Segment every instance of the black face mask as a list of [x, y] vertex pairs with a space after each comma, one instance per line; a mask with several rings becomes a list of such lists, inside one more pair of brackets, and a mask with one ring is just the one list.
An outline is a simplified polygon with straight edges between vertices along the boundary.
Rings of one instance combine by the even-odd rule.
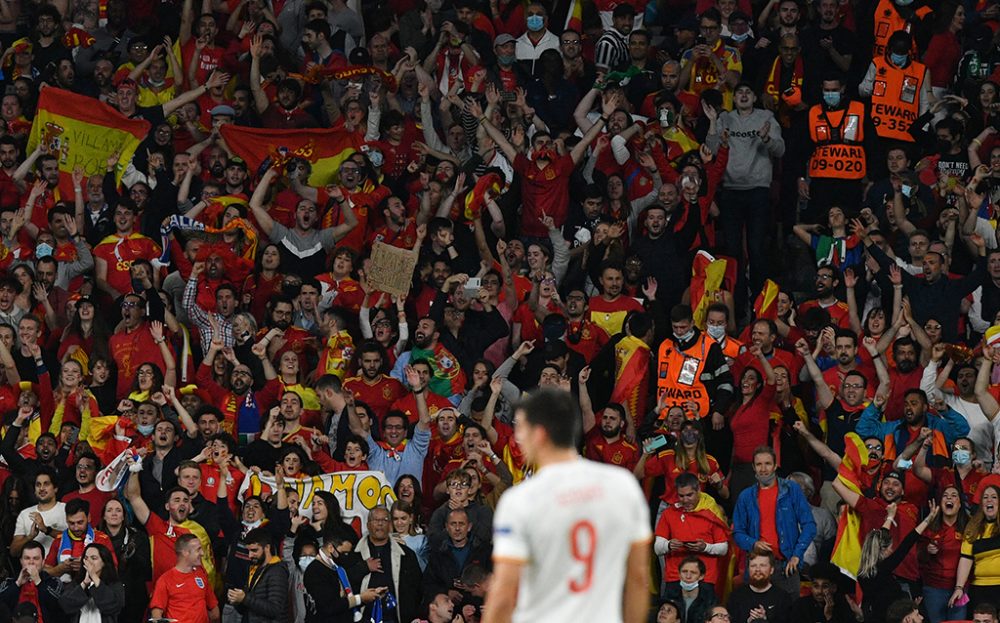
[[211, 166], [209, 170], [211, 175], [216, 178], [220, 178], [224, 175], [225, 171], [224, 164], [220, 163], [216, 163]]

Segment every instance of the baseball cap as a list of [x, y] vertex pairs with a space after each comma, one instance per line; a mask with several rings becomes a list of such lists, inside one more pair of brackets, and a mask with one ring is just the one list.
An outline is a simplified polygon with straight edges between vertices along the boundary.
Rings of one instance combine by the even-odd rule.
[[507, 33], [502, 33], [495, 38], [494, 43], [494, 47], [506, 44], [512, 42], [516, 41], [515, 37]]
[[350, 65], [361, 66], [366, 66], [371, 65], [372, 61], [369, 52], [363, 47], [360, 46], [356, 47], [350, 52], [348, 60]]
[[220, 104], [212, 108], [209, 112], [212, 117], [222, 115], [234, 117], [236, 116], [235, 110], [231, 106], [224, 104]]
[[899, 470], [892, 470], [885, 474], [882, 480], [889, 478], [894, 478], [901, 482], [901, 483], [905, 483], [905, 473]]
[[241, 168], [245, 171], [248, 169], [247, 164], [243, 159], [238, 156], [234, 156], [227, 161], [226, 168], [233, 167], [233, 166]]

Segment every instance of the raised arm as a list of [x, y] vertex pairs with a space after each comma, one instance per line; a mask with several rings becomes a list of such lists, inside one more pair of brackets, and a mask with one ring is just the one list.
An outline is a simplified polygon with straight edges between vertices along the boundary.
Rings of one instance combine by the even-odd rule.
[[829, 465], [835, 469], [839, 468], [843, 458], [836, 454], [828, 445], [818, 438], [809, 430], [808, 426], [798, 419], [793, 423], [793, 427], [803, 438], [814, 452], [822, 458]]
[[249, 205], [258, 223], [266, 234], [270, 237], [275, 224], [263, 204], [264, 199], [267, 197], [270, 185], [274, 179], [278, 176], [278, 171], [271, 167], [263, 176], [254, 191], [250, 199]]
[[988, 344], [983, 346], [983, 356], [980, 362], [975, 387], [975, 395], [976, 399], [987, 418], [992, 421], [1000, 411], [1000, 404], [989, 390], [992, 372], [994, 365], [994, 359], [997, 355], [996, 348]]
[[621, 97], [617, 92], [609, 96], [603, 97], [602, 102], [602, 115], [597, 122], [593, 123], [584, 135], [582, 139], [574, 146], [570, 153], [571, 158], [574, 164], [578, 164], [586, 152], [589, 146], [600, 134], [605, 129], [609, 116], [615, 112], [621, 102]]
[[[136, 518], [141, 524], [145, 525], [150, 517], [150, 510], [141, 495], [138, 472], [131, 472], [128, 478], [125, 490], [125, 496], [132, 506]], [[129, 465], [133, 464], [137, 460], [133, 457], [128, 458]]]
[[230, 76], [220, 71], [214, 71], [210, 76], [204, 85], [193, 88], [175, 97], [162, 105], [164, 116], [168, 116], [186, 104], [195, 101], [212, 88], [224, 86], [229, 80]]
[[263, 36], [259, 34], [255, 34], [251, 40], [250, 52], [251, 56], [250, 79], [250, 88], [258, 114], [262, 114], [270, 105], [270, 101], [263, 89], [261, 85], [260, 62], [263, 46]]
[[804, 338], [800, 338], [796, 343], [796, 350], [804, 359], [809, 375], [815, 386], [817, 397], [817, 405], [822, 409], [828, 409], [833, 403], [836, 398], [826, 383], [809, 347], [807, 342]]

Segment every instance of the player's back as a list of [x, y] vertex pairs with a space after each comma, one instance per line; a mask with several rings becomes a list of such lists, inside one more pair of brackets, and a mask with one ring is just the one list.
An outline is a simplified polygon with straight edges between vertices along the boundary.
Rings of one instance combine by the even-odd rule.
[[494, 557], [523, 562], [514, 622], [618, 623], [622, 620], [622, 595], [629, 552], [633, 543], [650, 541], [651, 533], [647, 503], [632, 473], [625, 469], [582, 459], [548, 466], [528, 480], [509, 490], [501, 497], [494, 520]]

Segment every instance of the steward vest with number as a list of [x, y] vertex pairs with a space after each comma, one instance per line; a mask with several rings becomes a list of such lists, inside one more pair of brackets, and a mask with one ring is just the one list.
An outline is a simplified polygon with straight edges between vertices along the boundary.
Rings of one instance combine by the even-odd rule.
[[882, 56], [872, 60], [876, 70], [871, 97], [871, 116], [878, 135], [883, 138], [910, 142], [915, 141], [908, 129], [918, 117], [920, 106], [920, 93], [926, 73], [926, 66], [913, 60], [903, 69], [897, 68]]
[[[701, 379], [710, 348], [716, 342], [705, 333], [701, 333], [691, 347], [683, 351], [675, 349], [675, 342], [670, 338], [663, 341], [658, 349], [657, 368], [657, 399], [663, 398], [664, 411], [675, 405], [683, 407], [686, 401], [691, 400], [698, 404], [698, 417], [707, 417], [710, 413], [710, 397]], [[686, 410], [688, 417], [693, 416]]]
[[863, 130], [865, 115], [864, 103], [852, 100], [844, 110], [826, 110], [822, 104], [814, 105], [809, 112], [809, 124], [810, 138], [816, 146], [809, 162], [809, 177], [814, 178], [828, 178], [850, 180], [861, 180], [866, 174], [866, 157], [863, 142], [864, 137]]
[[[874, 14], [874, 35], [873, 56], [877, 58], [884, 56], [889, 37], [895, 32], [901, 30], [911, 32], [911, 24], [900, 15], [892, 0], [880, 0]], [[933, 11], [930, 7], [925, 6], [917, 8], [914, 12], [914, 18], [922, 19]], [[915, 57], [919, 54], [914, 40], [911, 55]]]

